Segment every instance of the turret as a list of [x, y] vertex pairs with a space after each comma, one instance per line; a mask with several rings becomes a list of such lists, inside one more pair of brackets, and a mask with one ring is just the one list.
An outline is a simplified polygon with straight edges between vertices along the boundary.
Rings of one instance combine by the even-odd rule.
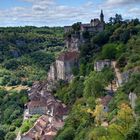
[[100, 19], [101, 22], [104, 23], [104, 17], [103, 10], [101, 10]]

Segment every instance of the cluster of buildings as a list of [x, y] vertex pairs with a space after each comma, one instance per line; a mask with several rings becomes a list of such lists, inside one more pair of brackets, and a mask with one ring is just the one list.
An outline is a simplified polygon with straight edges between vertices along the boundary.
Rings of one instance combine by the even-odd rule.
[[[137, 72], [139, 72], [140, 71], [140, 67], [137, 67], [133, 69], [131, 69], [121, 73], [119, 69], [118, 69], [116, 65], [116, 61], [112, 61], [107, 59], [103, 60], [99, 60], [94, 63], [94, 71], [100, 72], [101, 71], [105, 68], [110, 68], [111, 66], [114, 70], [116, 77], [114, 80], [116, 86], [114, 88], [113, 85], [110, 86], [108, 90], [108, 87], [107, 88], [108, 92], [109, 90], [108, 94], [104, 97], [101, 98], [101, 104], [102, 104], [104, 108], [103, 108], [105, 112], [108, 112], [109, 109], [108, 106], [114, 95], [112, 91], [112, 90], [112, 88], [114, 92], [116, 88], [117, 90], [117, 87], [119, 87], [123, 84], [127, 82], [128, 82], [129, 79], [132, 73]], [[134, 109], [136, 100], [137, 98], [136, 94], [131, 92], [129, 95], [129, 97], [130, 103], [132, 108]], [[111, 89], [110, 92], [109, 89], [110, 89]]]
[[29, 97], [30, 101], [26, 106], [28, 111], [29, 112], [25, 114], [24, 118], [28, 119], [28, 118], [32, 117], [32, 115], [38, 114], [42, 116], [38, 119], [37, 120], [32, 128], [27, 132], [22, 135], [21, 136], [20, 140], [34, 140], [38, 139], [45, 140], [52, 140], [56, 135], [59, 130], [63, 127], [65, 118], [67, 117], [68, 113], [68, 109], [66, 105], [61, 102], [61, 101], [56, 99], [47, 89], [48, 89], [48, 85], [45, 81], [43, 82], [38, 82], [34, 83], [34, 84], [29, 92]]
[[117, 78], [116, 81], [118, 85], [119, 86], [123, 85], [122, 84], [127, 82], [129, 78], [131, 73], [132, 73], [132, 70], [129, 70], [125, 72], [121, 73], [117, 67], [116, 66], [116, 62], [114, 61], [108, 60], [110, 59], [105, 59], [103, 60], [99, 60], [94, 63], [94, 71], [100, 72], [101, 71], [105, 68], [110, 68], [110, 67], [114, 68], [115, 72], [117, 77], [115, 78]]
[[78, 67], [79, 63], [78, 61], [79, 59], [79, 47], [85, 40], [83, 36], [84, 33], [87, 32], [90, 34], [95, 33], [97, 33], [103, 31], [104, 29], [105, 22], [104, 21], [104, 16], [103, 11], [101, 11], [100, 18], [101, 19], [95, 18], [97, 19], [92, 19], [90, 23], [86, 24], [78, 23], [80, 27], [79, 31], [73, 31], [73, 26], [66, 26], [64, 27], [65, 33], [70, 33], [70, 36], [65, 38], [65, 43], [67, 50], [67, 51], [61, 53], [56, 60], [50, 67], [50, 70], [48, 74], [48, 80], [51, 81], [56, 81], [61, 80], [70, 81], [73, 77], [72, 71], [74, 67]]
[[[65, 29], [65, 33], [71, 32], [71, 35], [68, 37], [66, 37], [65, 44], [67, 48], [67, 51], [62, 52], [58, 57], [55, 62], [51, 65], [48, 74], [47, 82], [35, 82], [28, 94], [29, 96], [30, 101], [26, 106], [26, 113], [24, 113], [24, 119], [28, 119], [28, 118], [32, 117], [32, 115], [38, 114], [42, 115], [37, 120], [32, 128], [27, 132], [21, 135], [21, 136], [20, 140], [38, 140], [36, 139], [45, 140], [53, 140], [59, 130], [63, 127], [65, 118], [66, 118], [68, 114], [68, 110], [67, 106], [60, 101], [55, 98], [52, 93], [52, 88], [53, 84], [51, 84], [57, 81], [62, 80], [70, 82], [73, 78], [73, 70], [74, 68], [78, 68], [79, 64], [79, 45], [85, 41], [83, 35], [86, 31], [90, 34], [100, 32], [104, 30], [104, 18], [103, 11], [101, 11], [100, 18], [101, 19], [92, 19], [90, 23], [86, 24], [82, 24], [82, 23], [79, 24], [80, 28], [81, 29], [77, 32], [73, 32], [72, 34], [73, 28], [72, 26], [67, 26], [63, 29]], [[98, 65], [100, 65], [101, 64], [97, 64], [97, 70], [100, 69]], [[105, 64], [102, 64], [103, 68]], [[108, 65], [108, 62], [105, 63]]]
[[44, 115], [42, 115], [42, 116], [38, 118], [38, 119], [35, 123], [33, 127], [26, 133], [21, 136], [21, 140], [53, 140], [54, 138], [57, 134], [58, 130], [59, 130], [64, 126], [64, 122], [61, 119], [50, 116]]

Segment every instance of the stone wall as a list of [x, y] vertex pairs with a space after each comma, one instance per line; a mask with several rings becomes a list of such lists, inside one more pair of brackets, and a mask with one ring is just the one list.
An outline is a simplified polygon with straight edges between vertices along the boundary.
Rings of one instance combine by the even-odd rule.
[[45, 114], [46, 114], [48, 109], [47, 108], [46, 106], [42, 107], [41, 106], [39, 107], [30, 107], [29, 110], [29, 114], [33, 115], [36, 114], [42, 114], [40, 115]]

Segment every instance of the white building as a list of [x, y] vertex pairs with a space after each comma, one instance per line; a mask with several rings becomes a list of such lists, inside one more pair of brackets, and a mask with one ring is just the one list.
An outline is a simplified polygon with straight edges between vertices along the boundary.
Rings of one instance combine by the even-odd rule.
[[111, 65], [111, 61], [107, 59], [105, 60], [100, 60], [95, 62], [94, 66], [94, 70], [97, 71], [102, 71], [104, 68], [112, 66]]

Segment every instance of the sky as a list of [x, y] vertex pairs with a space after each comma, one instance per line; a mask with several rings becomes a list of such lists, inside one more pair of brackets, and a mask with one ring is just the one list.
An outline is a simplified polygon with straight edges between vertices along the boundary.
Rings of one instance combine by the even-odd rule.
[[117, 13], [122, 15], [123, 19], [127, 19], [138, 18], [140, 19], [140, 0], [0, 0], [1, 4], [0, 5], [0, 25], [1, 27], [12, 26], [59, 26], [70, 25], [76, 22], [81, 22], [86, 23], [90, 22], [91, 19], [98, 18], [100, 14], [101, 9], [103, 9], [105, 18], [105, 21], [108, 22], [109, 17], [113, 16]]

